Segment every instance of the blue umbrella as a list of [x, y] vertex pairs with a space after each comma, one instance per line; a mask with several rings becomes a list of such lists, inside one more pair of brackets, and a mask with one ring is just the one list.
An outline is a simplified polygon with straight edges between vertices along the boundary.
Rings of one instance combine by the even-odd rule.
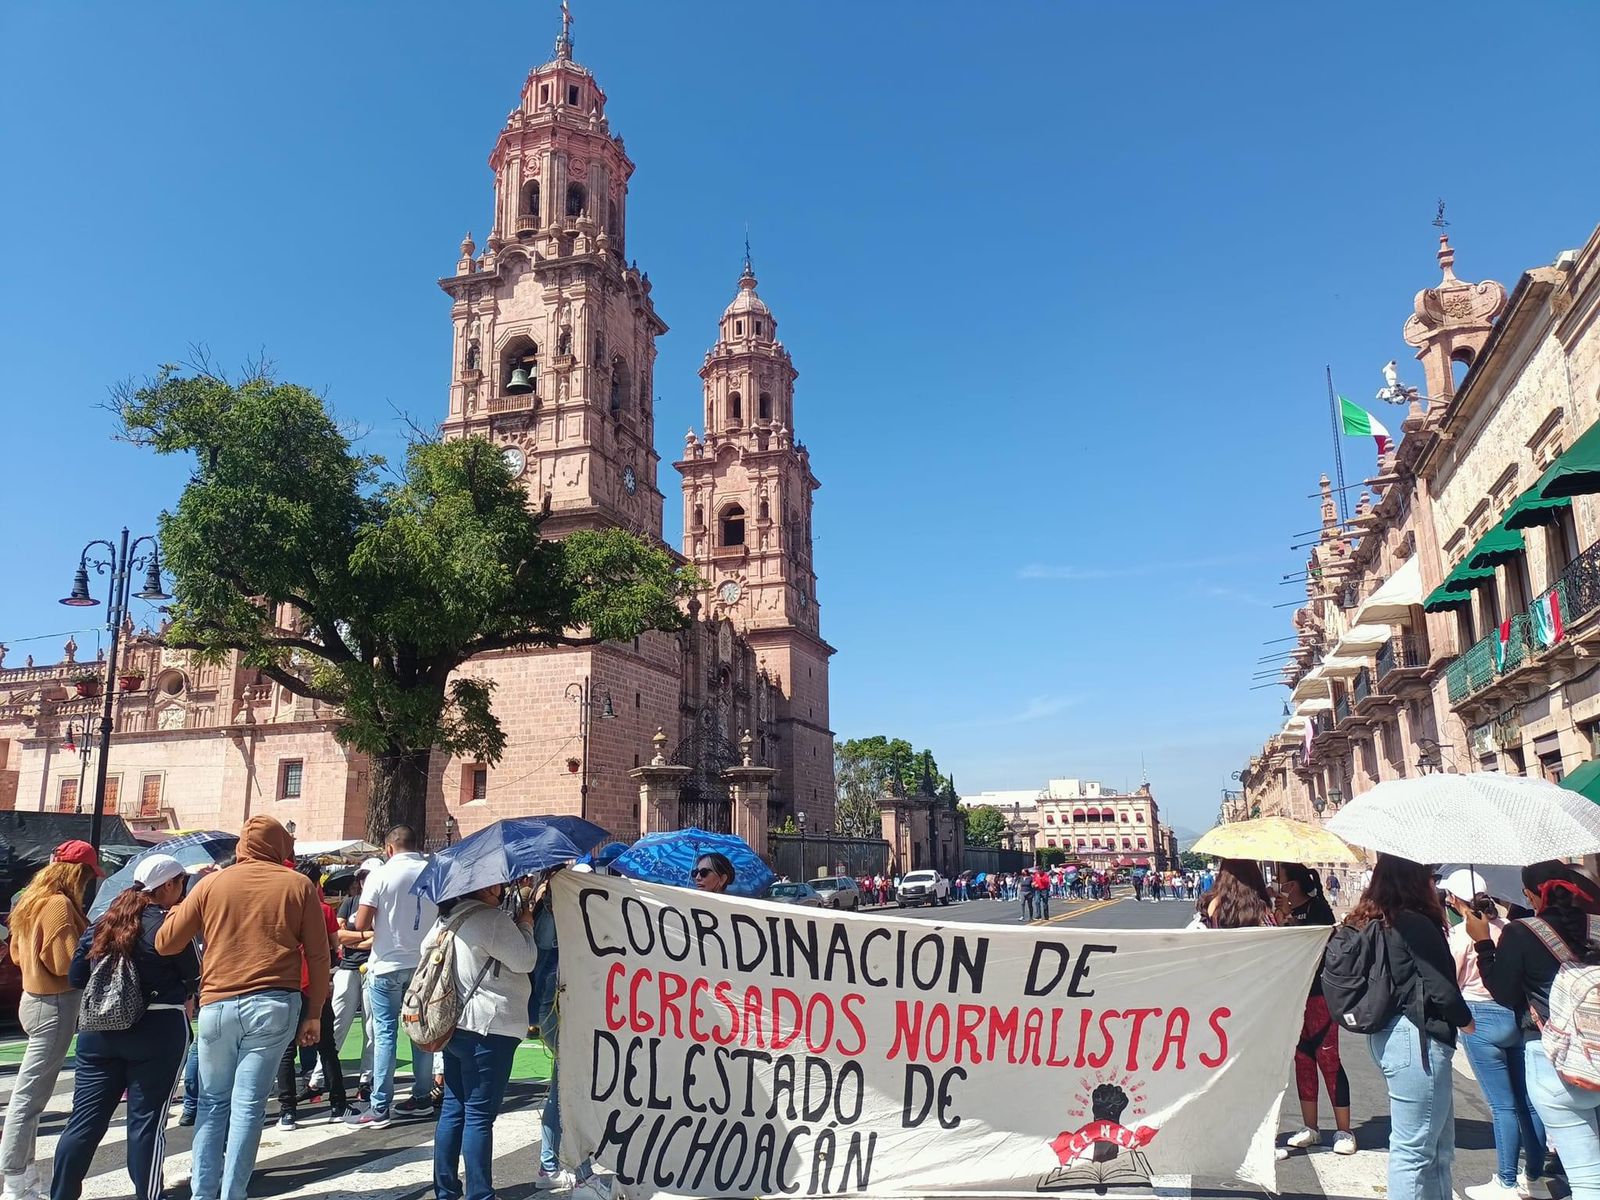
[[684, 830], [647, 834], [611, 863], [612, 870], [629, 878], [684, 887], [693, 887], [691, 872], [700, 856], [712, 852], [724, 854], [735, 868], [735, 879], [728, 889], [729, 895], [760, 896], [776, 876], [744, 840], [734, 835], [713, 833], [694, 828]]
[[582, 857], [585, 841], [575, 841], [565, 830], [570, 829], [584, 840], [590, 836], [581, 826], [597, 833], [590, 845], [606, 837], [605, 831], [576, 817], [503, 819], [435, 853], [413, 884], [411, 891], [437, 903], [497, 884], [503, 884]]
[[219, 861], [236, 852], [238, 835], [213, 830], [193, 832], [168, 839], [146, 849], [127, 861], [122, 868], [101, 882], [88, 915], [92, 920], [102, 915], [120, 893], [133, 885], [136, 866], [152, 854], [169, 855], [186, 867], [206, 865]]

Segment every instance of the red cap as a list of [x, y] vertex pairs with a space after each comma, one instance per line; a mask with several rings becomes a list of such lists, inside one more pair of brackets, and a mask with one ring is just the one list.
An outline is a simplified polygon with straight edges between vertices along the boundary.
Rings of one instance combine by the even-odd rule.
[[62, 843], [52, 852], [52, 862], [61, 863], [76, 863], [90, 867], [98, 878], [105, 878], [105, 871], [100, 867], [98, 854], [90, 844], [81, 840], [73, 839]]

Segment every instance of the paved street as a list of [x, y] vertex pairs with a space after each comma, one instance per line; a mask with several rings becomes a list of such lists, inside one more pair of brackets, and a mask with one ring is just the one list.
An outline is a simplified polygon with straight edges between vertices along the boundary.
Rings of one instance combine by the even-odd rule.
[[[289, 1133], [267, 1128], [250, 1194], [254, 1197], [312, 1198], [347, 1193], [375, 1200], [411, 1200], [431, 1194], [430, 1141], [426, 1125], [400, 1123], [386, 1130], [356, 1133], [324, 1123], [326, 1107], [304, 1110], [302, 1127]], [[1360, 1038], [1344, 1039], [1344, 1061], [1351, 1080], [1356, 1133], [1364, 1150], [1352, 1157], [1340, 1157], [1325, 1148], [1310, 1153], [1296, 1152], [1279, 1164], [1279, 1185], [1283, 1196], [1375, 1200], [1385, 1196], [1387, 1105], [1382, 1082]], [[496, 1182], [499, 1195], [515, 1200], [533, 1195], [540, 1108], [546, 1088], [541, 1078], [514, 1079], [506, 1111], [496, 1125]], [[1188, 901], [1134, 902], [1129, 894], [1104, 902], [1086, 901], [1052, 905], [1051, 924], [1118, 929], [1178, 929], [1189, 920], [1193, 905]], [[1486, 1180], [1493, 1171], [1493, 1143], [1487, 1108], [1462, 1062], [1457, 1081], [1457, 1189]], [[118, 1119], [102, 1147], [84, 1193], [86, 1200], [108, 1200], [132, 1195], [124, 1169], [125, 1132]], [[936, 908], [904, 909], [905, 917], [939, 923], [1016, 925], [1018, 904], [981, 900]], [[172, 1200], [187, 1200], [192, 1129], [177, 1127], [168, 1128], [168, 1193]], [[71, 1104], [72, 1071], [63, 1074], [40, 1132], [39, 1158], [49, 1160]], [[1247, 1196], [1253, 1190], [1178, 1179], [1160, 1195]], [[1292, 1090], [1286, 1098], [1281, 1133], [1299, 1126]]]

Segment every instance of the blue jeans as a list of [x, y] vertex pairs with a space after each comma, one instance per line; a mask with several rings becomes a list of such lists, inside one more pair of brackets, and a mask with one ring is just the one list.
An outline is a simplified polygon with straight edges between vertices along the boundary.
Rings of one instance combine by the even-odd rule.
[[1562, 1080], [1550, 1063], [1538, 1039], [1526, 1043], [1524, 1054], [1528, 1094], [1535, 1111], [1542, 1120], [1566, 1173], [1573, 1200], [1600, 1200], [1600, 1126], [1597, 1122], [1597, 1111], [1600, 1107], [1600, 1092], [1574, 1087]]
[[[540, 1169], [545, 1173], [553, 1175], [560, 1170], [559, 1152], [562, 1135], [562, 1125], [559, 1098], [559, 1060], [552, 1049], [552, 1065], [549, 1087], [541, 1117]], [[585, 1181], [593, 1175], [592, 1160], [587, 1159], [578, 1165], [575, 1174], [579, 1184]]]
[[1453, 1200], [1451, 1173], [1454, 1155], [1452, 1047], [1428, 1037], [1424, 1054], [1419, 1031], [1407, 1016], [1399, 1015], [1379, 1032], [1368, 1035], [1369, 1051], [1386, 1080], [1390, 1101], [1391, 1128], [1388, 1169], [1388, 1200]]
[[199, 1047], [198, 1040], [191, 1040], [184, 1068], [184, 1087], [182, 1113], [185, 1117], [194, 1118], [197, 1113], [199, 1093]]
[[1526, 1161], [1529, 1180], [1542, 1177], [1546, 1143], [1543, 1125], [1529, 1102], [1525, 1078], [1524, 1039], [1515, 1013], [1492, 1001], [1469, 1001], [1476, 1032], [1462, 1035], [1462, 1045], [1492, 1114], [1498, 1177], [1503, 1186], [1514, 1187], [1517, 1183], [1519, 1148]]
[[204, 1005], [199, 1016], [199, 1064], [200, 1096], [193, 1145], [193, 1200], [244, 1200], [258, 1152], [266, 1101], [283, 1054], [296, 1030], [299, 1002], [299, 991], [270, 990]]
[[434, 1188], [436, 1200], [462, 1200], [463, 1190], [459, 1169], [463, 1156], [466, 1163], [465, 1200], [495, 1200], [492, 1179], [493, 1153], [493, 1123], [499, 1112], [509, 1078], [518, 1039], [502, 1035], [482, 1035], [458, 1028], [443, 1051], [445, 1084], [444, 1096], [434, 1137]]
[[[413, 975], [412, 969], [368, 977], [369, 1005], [374, 1027], [373, 1042], [373, 1072], [371, 1102], [373, 1110], [389, 1112], [393, 1098], [400, 1026], [400, 1010], [405, 991]], [[413, 1100], [420, 1102], [427, 1100], [432, 1088], [433, 1054], [413, 1046]]]

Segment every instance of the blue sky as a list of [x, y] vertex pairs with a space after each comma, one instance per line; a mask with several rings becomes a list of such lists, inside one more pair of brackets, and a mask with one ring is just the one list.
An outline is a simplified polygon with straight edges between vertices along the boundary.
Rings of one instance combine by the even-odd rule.
[[[669, 326], [657, 368], [659, 449], [670, 462], [699, 406], [696, 368], [735, 285], [747, 221], [762, 287], [800, 370], [796, 423], [822, 481], [815, 523], [824, 634], [836, 645], [832, 722], [841, 737], [883, 732], [930, 746], [964, 791], [1035, 786], [1054, 774], [1136, 785], [1143, 761], [1169, 820], [1205, 829], [1230, 774], [1279, 722], [1281, 692], [1247, 690], [1264, 640], [1286, 636], [1293, 534], [1316, 525], [1315, 478], [1331, 465], [1323, 367], [1359, 402], [1378, 387], [1416, 290], [1436, 282], [1434, 199], [1446, 197], [1461, 276], [1505, 280], [1582, 242], [1600, 216], [1599, 79], [1559, 49], [1595, 44], [1600, 11], [1589, 5], [985, 4], [643, 4], [575, 0], [577, 58], [597, 73], [634, 161], [629, 240]], [[489, 223], [488, 150], [528, 68], [550, 56], [556, 3], [48, 3], [37, 0], [0, 11], [0, 263], [5, 575], [0, 632], [13, 657], [55, 658], [73, 614], [58, 606], [81, 542], [128, 524], [147, 531], [181, 486], [185, 467], [109, 441], [106, 388], [202, 344], [224, 365], [266, 350], [283, 376], [321, 388], [379, 452], [401, 444], [393, 407], [432, 421], [444, 415], [448, 364], [447, 301], [433, 280], [451, 271], [461, 233]], [[1371, 469], [1371, 444], [1348, 440], [1351, 478]], [[676, 475], [664, 468], [669, 540], [677, 541]]]

